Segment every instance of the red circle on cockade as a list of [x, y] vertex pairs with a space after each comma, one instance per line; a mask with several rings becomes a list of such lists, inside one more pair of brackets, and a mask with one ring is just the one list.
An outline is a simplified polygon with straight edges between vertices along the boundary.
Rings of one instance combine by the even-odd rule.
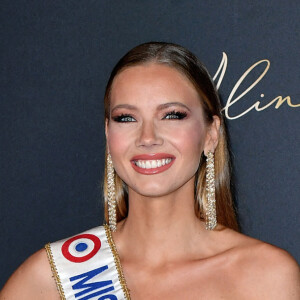
[[[84, 262], [90, 259], [98, 252], [101, 247], [101, 243], [100, 239], [96, 236], [91, 234], [80, 234], [69, 239], [63, 244], [61, 250], [64, 257], [71, 262], [80, 263]], [[93, 250], [86, 255], [85, 256], [77, 257], [71, 254], [69, 250], [71, 243], [75, 241], [82, 239], [87, 239], [91, 240], [94, 244], [94, 246]]]

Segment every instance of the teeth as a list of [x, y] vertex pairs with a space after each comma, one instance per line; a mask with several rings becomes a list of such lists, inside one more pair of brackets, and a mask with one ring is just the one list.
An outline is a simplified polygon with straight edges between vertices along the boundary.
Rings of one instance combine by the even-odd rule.
[[156, 160], [141, 160], [135, 161], [135, 165], [136, 165], [141, 168], [146, 169], [157, 168], [165, 165], [170, 163], [173, 160], [170, 158], [166, 158], [168, 159]]
[[151, 163], [151, 168], [157, 168], [157, 162], [154, 160], [152, 160]]

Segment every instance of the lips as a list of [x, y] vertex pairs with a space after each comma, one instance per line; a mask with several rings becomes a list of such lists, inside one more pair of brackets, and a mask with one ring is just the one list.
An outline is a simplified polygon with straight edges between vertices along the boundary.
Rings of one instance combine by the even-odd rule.
[[163, 172], [171, 167], [175, 160], [175, 156], [171, 155], [172, 154], [160, 153], [157, 153], [153, 154], [148, 154], [138, 155], [134, 157], [131, 159], [131, 163], [133, 167], [137, 172], [142, 174], [149, 175], [155, 174]]

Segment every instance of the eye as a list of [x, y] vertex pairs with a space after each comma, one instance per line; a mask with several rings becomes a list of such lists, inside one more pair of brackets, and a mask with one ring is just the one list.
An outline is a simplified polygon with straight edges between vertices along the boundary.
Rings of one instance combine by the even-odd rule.
[[121, 122], [119, 123], [125, 122], [123, 123], [132, 122], [136, 122], [136, 120], [130, 115], [125, 114], [121, 114], [121, 115], [113, 117], [111, 118], [116, 122]]
[[185, 118], [187, 115], [187, 113], [183, 112], [176, 111], [173, 111], [166, 113], [163, 119], [176, 119], [180, 120]]

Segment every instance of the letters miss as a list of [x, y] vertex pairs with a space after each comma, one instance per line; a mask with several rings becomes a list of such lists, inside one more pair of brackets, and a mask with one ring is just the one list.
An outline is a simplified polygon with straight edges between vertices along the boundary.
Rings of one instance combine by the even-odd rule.
[[[74, 291], [79, 290], [75, 295], [75, 299], [81, 300], [96, 299], [95, 297], [102, 295], [99, 299], [98, 297], [97, 300], [106, 300], [104, 299], [116, 300], [118, 299], [115, 295], [109, 294], [106, 294], [114, 290], [114, 288], [112, 280], [101, 281], [97, 282], [95, 276], [101, 273], [106, 271], [108, 268], [108, 264], [99, 268], [71, 277], [70, 280], [73, 283], [72, 288]], [[94, 282], [89, 282], [91, 280]]]

